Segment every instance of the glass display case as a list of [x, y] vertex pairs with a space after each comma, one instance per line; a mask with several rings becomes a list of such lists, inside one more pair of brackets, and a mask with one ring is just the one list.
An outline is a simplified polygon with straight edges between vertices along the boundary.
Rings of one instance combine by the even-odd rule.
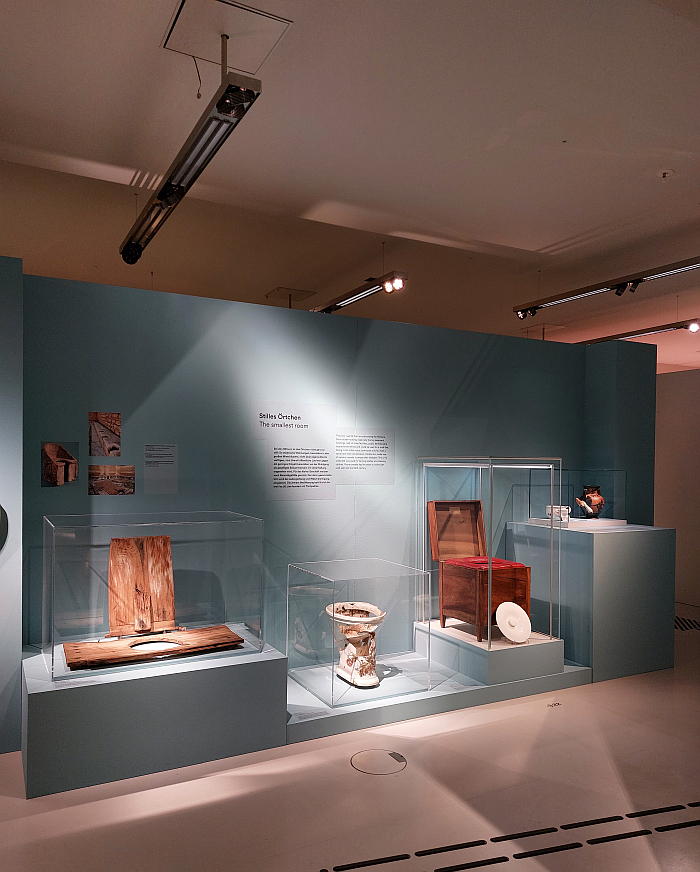
[[179, 657], [197, 658], [259, 652], [263, 645], [261, 628], [263, 521], [233, 512], [204, 512], [186, 513], [52, 516], [44, 518], [44, 583], [42, 649], [54, 680], [132, 669]]
[[618, 470], [587, 469], [589, 470], [562, 470], [562, 501], [571, 507], [571, 520], [590, 520], [590, 515], [576, 500], [581, 498], [587, 488], [597, 487], [604, 500], [604, 504], [596, 517], [605, 520], [611, 519], [626, 520], [626, 472]]
[[[521, 644], [559, 637], [560, 620], [560, 577], [562, 482], [561, 460], [557, 458], [485, 458], [424, 458], [419, 461], [418, 502], [417, 565], [434, 572], [440, 583], [434, 584], [431, 611], [434, 627], [458, 629], [488, 651], [496, 644]], [[528, 564], [518, 559], [524, 541], [537, 541], [536, 549], [528, 548]], [[539, 527], [529, 523], [538, 518]]]
[[[429, 630], [430, 573], [379, 559], [349, 559], [293, 564], [288, 565], [288, 613], [287, 652], [290, 676], [330, 707], [377, 700], [428, 690], [430, 685], [430, 653]], [[423, 631], [418, 639], [417, 626], [423, 623]]]

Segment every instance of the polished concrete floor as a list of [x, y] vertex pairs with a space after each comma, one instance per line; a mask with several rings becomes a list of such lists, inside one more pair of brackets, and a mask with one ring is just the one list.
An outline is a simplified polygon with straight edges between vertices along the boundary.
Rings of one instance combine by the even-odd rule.
[[[26, 801], [19, 753], [0, 755], [0, 871], [5, 872], [56, 872], [98, 869], [102, 872], [180, 872], [199, 869], [208, 872], [310, 872], [376, 869], [386, 872], [427, 872], [509, 865], [519, 872], [595, 870], [601, 872], [699, 872], [700, 860], [700, 810], [700, 629], [676, 630], [676, 668], [425, 718], [165, 773]], [[396, 752], [408, 761], [402, 771], [386, 775], [365, 774], [352, 767], [350, 757], [368, 748]], [[700, 609], [678, 606], [678, 614], [700, 621]], [[175, 728], [172, 713], [163, 712], [163, 730]], [[403, 764], [385, 755], [383, 762]]]

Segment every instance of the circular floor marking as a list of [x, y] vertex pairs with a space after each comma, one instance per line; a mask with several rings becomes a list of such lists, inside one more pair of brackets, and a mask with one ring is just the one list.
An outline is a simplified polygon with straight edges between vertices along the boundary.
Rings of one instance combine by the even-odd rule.
[[375, 775], [383, 775], [394, 774], [406, 768], [407, 764], [406, 758], [398, 752], [376, 749], [359, 752], [351, 757], [350, 763], [356, 770], [366, 774]]

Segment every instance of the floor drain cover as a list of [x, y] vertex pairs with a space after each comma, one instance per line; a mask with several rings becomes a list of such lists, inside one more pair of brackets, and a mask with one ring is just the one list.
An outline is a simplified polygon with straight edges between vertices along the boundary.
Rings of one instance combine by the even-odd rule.
[[375, 749], [359, 752], [353, 756], [350, 761], [352, 766], [357, 770], [366, 774], [377, 775], [384, 775], [393, 774], [402, 771], [407, 765], [406, 757], [397, 752]]

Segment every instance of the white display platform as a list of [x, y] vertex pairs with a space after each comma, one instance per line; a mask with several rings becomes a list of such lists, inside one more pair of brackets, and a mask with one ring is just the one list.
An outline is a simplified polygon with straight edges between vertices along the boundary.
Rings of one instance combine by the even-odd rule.
[[22, 665], [22, 751], [27, 798], [35, 797], [285, 745], [287, 658], [268, 646], [262, 652], [205, 659], [180, 658], [120, 671], [81, 673], [80, 677], [52, 682], [46, 658], [41, 654], [26, 657]]
[[[470, 642], [459, 621], [448, 619], [449, 626], [443, 630], [437, 621], [432, 621], [429, 635], [427, 624], [415, 622], [416, 654], [408, 654], [400, 661], [392, 655], [394, 670], [385, 673], [379, 668], [380, 688], [353, 688], [355, 702], [331, 708], [290, 676], [287, 683], [288, 703], [287, 743], [292, 743], [469, 707], [591, 683], [590, 668], [564, 665], [562, 640], [536, 636], [531, 644], [516, 646], [506, 641], [499, 641], [488, 651], [485, 643]], [[418, 664], [424, 662], [425, 652], [421, 650], [430, 635], [431, 658], [430, 677], [431, 689], [408, 693], [412, 656]], [[485, 672], [491, 683], [480, 681], [464, 669]], [[323, 667], [324, 675], [316, 678], [329, 682], [328, 667]], [[500, 675], [503, 680], [499, 683], [494, 680]], [[443, 658], [443, 664], [435, 656]]]
[[[603, 518], [590, 519], [580, 518], [570, 518], [569, 521], [561, 521], [561, 529], [569, 529], [584, 530], [588, 532], [594, 532], [602, 528], [627, 526], [627, 520]], [[550, 519], [546, 518], [529, 518], [528, 523], [549, 528], [551, 525]], [[554, 528], [559, 530], [560, 522], [555, 520]]]
[[541, 693], [551, 693], [565, 688], [591, 683], [591, 672], [589, 668], [567, 665], [562, 672], [537, 678], [517, 680], [495, 685], [483, 685], [468, 677], [447, 669], [431, 669], [431, 677], [435, 684], [432, 690], [414, 694], [361, 702], [351, 705], [332, 708], [325, 705], [313, 694], [289, 677], [287, 684], [288, 702], [287, 744], [299, 742], [407, 720]]
[[[376, 702], [387, 698], [425, 691], [428, 684], [425, 653], [408, 652], [404, 654], [378, 655], [376, 662], [376, 672], [380, 682], [376, 687], [357, 687], [336, 676], [336, 706], [371, 701]], [[323, 702], [331, 672], [332, 666], [328, 664], [296, 668], [292, 674], [296, 681], [316, 696]]]
[[[493, 637], [490, 651], [487, 640], [478, 641], [471, 626], [453, 618], [447, 618], [445, 628], [441, 628], [439, 620], [430, 621], [430, 650], [431, 664], [438, 669], [446, 669], [468, 677], [483, 685], [493, 685], [564, 672], [564, 641], [533, 632], [527, 643], [517, 644], [501, 637], [496, 627], [492, 628]], [[427, 645], [427, 633], [424, 625], [416, 624], [417, 648]]]

